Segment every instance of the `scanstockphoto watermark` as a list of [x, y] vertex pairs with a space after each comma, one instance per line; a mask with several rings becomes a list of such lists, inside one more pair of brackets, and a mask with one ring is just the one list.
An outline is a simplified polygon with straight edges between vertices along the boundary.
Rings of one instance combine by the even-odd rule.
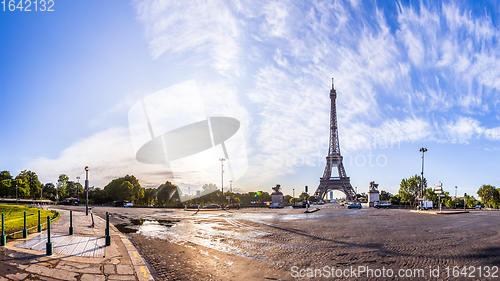
[[[273, 155], [272, 159], [275, 164], [279, 166], [294, 167], [310, 166], [312, 167], [319, 166], [321, 167], [325, 165], [325, 156], [315, 153], [311, 155]], [[367, 167], [365, 166], [374, 167], [382, 167], [386, 166], [388, 162], [388, 157], [384, 154], [379, 154], [375, 155], [370, 151], [362, 154], [358, 154], [354, 155], [350, 154], [343, 156], [343, 162], [344, 166], [350, 167], [354, 166], [361, 167]]]
[[[387, 149], [400, 149], [401, 144], [399, 140], [375, 137], [370, 138], [351, 138], [344, 142], [340, 141], [340, 148], [346, 150], [363, 149], [373, 150], [378, 149], [382, 150]], [[286, 149], [292, 147], [299, 149], [311, 150], [312, 149], [323, 151], [325, 154], [329, 148], [329, 138], [324, 138], [299, 137], [293, 140], [293, 143], [289, 143], [288, 141], [274, 138], [264, 140], [267, 143], [272, 143], [275, 149]]]
[[358, 266], [342, 267], [328, 266], [328, 265], [321, 268], [300, 268], [297, 266], [291, 266], [291, 276], [294, 278], [402, 278], [465, 278], [498, 278], [498, 266], [456, 266], [436, 267], [430, 266], [426, 268], [398, 268], [396, 269], [383, 267], [381, 268], [373, 268], [362, 265]]
[[[296, 167], [309, 166], [313, 167], [325, 165], [325, 156], [327, 155], [329, 147], [328, 139], [320, 138], [310, 138], [305, 137], [294, 140], [292, 144], [282, 140], [272, 139], [268, 142], [276, 153], [270, 157], [276, 166]], [[400, 149], [400, 142], [397, 140], [391, 140], [376, 138], [362, 141], [357, 141], [342, 153], [344, 166], [349, 167], [385, 167], [388, 162], [388, 157], [382, 152], [387, 149]], [[355, 149], [365, 150], [363, 152], [351, 153]], [[299, 153], [290, 153], [296, 151]], [[376, 150], [375, 154], [372, 150]]]

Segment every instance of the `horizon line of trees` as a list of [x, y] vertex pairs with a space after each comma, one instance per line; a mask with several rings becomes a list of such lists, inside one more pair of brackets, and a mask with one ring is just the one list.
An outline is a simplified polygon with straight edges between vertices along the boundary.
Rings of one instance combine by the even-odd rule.
[[[269, 192], [261, 191], [242, 193], [232, 193], [228, 191], [223, 194], [218, 188], [216, 184], [211, 183], [202, 185], [201, 197], [184, 194], [178, 187], [167, 181], [156, 188], [145, 188], [141, 186], [137, 178], [131, 174], [111, 180], [103, 189], [98, 187], [89, 191], [89, 204], [110, 204], [120, 200], [132, 202], [137, 206], [177, 206], [183, 205], [182, 200], [187, 204], [228, 203], [250, 204], [252, 202], [267, 202], [272, 200]], [[39, 199], [43, 198], [55, 201], [70, 197], [79, 197], [84, 199], [79, 202], [85, 201], [84, 188], [79, 182], [71, 181], [66, 174], [61, 174], [55, 186], [52, 182], [42, 184], [35, 172], [28, 170], [23, 170], [14, 178], [9, 171], [0, 171], [0, 197]], [[421, 182], [419, 174], [408, 178], [402, 179], [398, 193], [394, 195], [382, 189], [380, 193], [380, 200], [390, 200], [394, 204], [408, 204], [413, 206], [417, 204], [417, 199], [423, 181], [424, 188], [424, 197], [438, 205], [439, 197], [431, 187], [427, 187], [427, 182], [425, 178]], [[465, 195], [465, 203], [470, 208], [480, 204], [492, 208], [500, 208], [500, 188], [485, 184], [478, 189], [477, 194], [482, 200], [477, 199], [472, 195]], [[463, 206], [464, 200], [457, 198], [452, 199], [449, 192], [443, 191], [440, 202], [448, 207]], [[296, 199], [289, 195], [284, 195], [284, 202], [299, 202], [304, 200], [315, 201], [315, 197], [303, 191]], [[356, 195], [361, 201], [367, 198], [366, 192]], [[225, 199], [229, 196], [230, 200]]]

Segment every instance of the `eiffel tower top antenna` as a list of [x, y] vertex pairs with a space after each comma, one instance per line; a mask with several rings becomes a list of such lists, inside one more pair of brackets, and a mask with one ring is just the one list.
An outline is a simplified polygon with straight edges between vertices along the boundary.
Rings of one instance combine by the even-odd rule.
[[332, 89], [334, 89], [334, 78], [332, 78]]

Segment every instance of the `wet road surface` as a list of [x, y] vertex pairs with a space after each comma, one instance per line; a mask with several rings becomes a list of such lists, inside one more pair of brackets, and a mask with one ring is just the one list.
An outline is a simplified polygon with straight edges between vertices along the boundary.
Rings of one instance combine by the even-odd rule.
[[[484, 280], [489, 278], [477, 278], [477, 267], [500, 265], [500, 251], [498, 234], [500, 227], [500, 212], [477, 211], [466, 214], [444, 215], [415, 214], [406, 210], [388, 209], [379, 210], [373, 209], [349, 210], [332, 203], [322, 207], [321, 211], [304, 215], [300, 209], [246, 209], [226, 211], [190, 211], [165, 209], [115, 208], [95, 208], [95, 212], [102, 215], [106, 211], [111, 213], [111, 221], [122, 231], [127, 234], [152, 267], [158, 280], [231, 280], [243, 278], [254, 280], [293, 280], [300, 270], [328, 268], [343, 269], [351, 267], [391, 268], [397, 276], [397, 270], [424, 270], [424, 279], [430, 279], [430, 270], [440, 267], [440, 279], [446, 279], [445, 267], [476, 267], [475, 278], [459, 276], [453, 280]], [[375, 276], [357, 275], [355, 280], [381, 280]], [[399, 279], [394, 276], [383, 280]], [[324, 274], [319, 279], [327, 279]]]

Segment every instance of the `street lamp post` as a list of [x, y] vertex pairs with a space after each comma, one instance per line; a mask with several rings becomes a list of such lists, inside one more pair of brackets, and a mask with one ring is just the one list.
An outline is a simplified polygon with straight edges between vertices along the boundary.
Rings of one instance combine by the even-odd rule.
[[222, 196], [223, 197], [222, 202], [222, 209], [224, 206], [224, 200], [223, 183], [223, 172], [224, 174], [223, 165], [224, 167], [223, 163], [225, 160], [224, 158], [220, 158], [219, 161], [221, 161], [221, 182], [222, 180], [221, 184]]
[[80, 201], [79, 192], [79, 182], [80, 178], [78, 175], [76, 178], [78, 182], [77, 187], [77, 192], [78, 206], [79, 204], [79, 199]]
[[[232, 194], [233, 193], [232, 188], [233, 180], [228, 181], [230, 182], [230, 193]], [[230, 197], [230, 202], [228, 203], [232, 204], [232, 197]]]
[[418, 151], [422, 152], [422, 164], [421, 181], [421, 189], [420, 198], [423, 198], [423, 179], [424, 163], [424, 154], [427, 150], [426, 148], [422, 148]]
[[455, 186], [456, 191], [455, 194], [455, 201], [454, 199], [455, 203], [455, 210], [457, 207], [457, 190], [458, 188], [459, 187]]
[[87, 166], [85, 167], [86, 175], [85, 185], [86, 195], [86, 214], [88, 217], [88, 194], [89, 184], [88, 175], [89, 167]]

